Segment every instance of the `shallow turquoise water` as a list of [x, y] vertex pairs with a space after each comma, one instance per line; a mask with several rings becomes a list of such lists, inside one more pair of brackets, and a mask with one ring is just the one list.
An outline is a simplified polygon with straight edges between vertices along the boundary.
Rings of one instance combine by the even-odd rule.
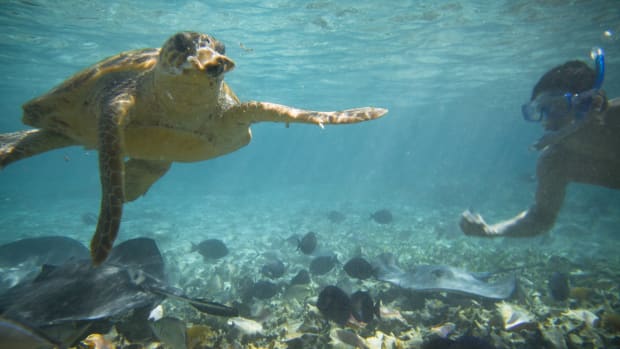
[[[587, 60], [590, 48], [597, 45], [605, 48], [608, 66], [605, 87], [610, 97], [619, 93], [617, 74], [620, 52], [616, 31], [620, 30], [620, 13], [612, 1], [527, 2], [521, 1], [401, 2], [387, 6], [372, 2], [298, 1], [180, 2], [90, 2], [4, 1], [0, 6], [0, 66], [2, 98], [0, 132], [22, 129], [19, 105], [53, 87], [80, 69], [122, 50], [159, 46], [170, 34], [183, 29], [209, 32], [227, 44], [227, 53], [238, 65], [226, 80], [242, 100], [270, 101], [305, 108], [330, 110], [369, 105], [387, 107], [391, 112], [381, 120], [349, 126], [320, 128], [300, 125], [255, 124], [251, 145], [227, 156], [196, 164], [177, 164], [143, 199], [152, 207], [199, 204], [204, 196], [229, 195], [252, 207], [250, 197], [282, 196], [290, 200], [316, 200], [317, 209], [339, 208], [348, 205], [397, 207], [404, 206], [439, 208], [446, 212], [445, 221], [455, 222], [461, 209], [472, 207], [499, 217], [509, 216], [529, 205], [535, 186], [522, 179], [533, 173], [537, 154], [527, 149], [542, 133], [540, 126], [522, 121], [519, 109], [538, 77], [551, 66], [572, 58]], [[97, 212], [99, 190], [95, 151], [71, 148], [48, 153], [10, 166], [1, 172], [0, 191], [5, 209], [2, 240], [16, 235], [45, 234], [47, 215], [77, 222], [72, 234], [88, 236], [89, 232], [78, 224], [81, 211]], [[566, 207], [596, 201], [605, 207], [618, 203], [618, 193], [573, 185]], [[65, 208], [74, 200], [82, 201], [81, 210]], [[9, 213], [21, 206], [28, 220]], [[139, 201], [133, 204], [137, 210], [147, 204]]]
[[[242, 100], [270, 101], [306, 108], [330, 110], [369, 105], [390, 108], [387, 118], [352, 126], [320, 128], [296, 125], [260, 124], [253, 127], [254, 140], [248, 147], [224, 157], [198, 164], [178, 164], [146, 196], [153, 208], [176, 202], [191, 205], [192, 200], [219, 194], [230, 195], [248, 204], [247, 196], [282, 195], [290, 200], [317, 199], [317, 209], [328, 205], [393, 206], [438, 207], [446, 211], [445, 221], [455, 221], [463, 208], [473, 207], [504, 218], [529, 205], [535, 187], [522, 179], [533, 173], [537, 154], [527, 148], [542, 133], [538, 125], [522, 122], [519, 109], [538, 77], [551, 66], [572, 58], [587, 60], [591, 46], [601, 46], [606, 50], [608, 67], [605, 86], [610, 97], [620, 93], [617, 76], [620, 52], [617, 36], [620, 14], [613, 1], [496, 1], [399, 2], [388, 6], [374, 2], [218, 1], [139, 2], [7, 1], [0, 3], [0, 89], [3, 98], [0, 131], [5, 132], [23, 128], [19, 121], [21, 104], [53, 87], [81, 68], [123, 50], [159, 46], [170, 34], [183, 29], [209, 32], [227, 44], [227, 53], [238, 65], [226, 79]], [[35, 230], [29, 227], [56, 210], [68, 214], [62, 207], [73, 199], [89, 203], [81, 211], [96, 211], [99, 193], [95, 152], [72, 148], [49, 153], [12, 165], [0, 173], [0, 192], [5, 210], [0, 218], [15, 224], [2, 224], [2, 240], [15, 235], [43, 234], [47, 228], [44, 224]], [[597, 200], [605, 207], [620, 201], [618, 194], [574, 185], [567, 200], [567, 207]], [[17, 218], [9, 212], [23, 206], [29, 219]]]

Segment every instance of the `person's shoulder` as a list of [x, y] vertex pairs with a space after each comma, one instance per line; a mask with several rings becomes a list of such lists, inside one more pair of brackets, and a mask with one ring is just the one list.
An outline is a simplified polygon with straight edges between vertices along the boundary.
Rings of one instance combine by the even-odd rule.
[[620, 118], [620, 97], [618, 97], [608, 100], [608, 104], [607, 109], [605, 113], [607, 118], [608, 117], [612, 117], [615, 119]]
[[602, 119], [604, 124], [609, 125], [620, 126], [620, 96], [612, 99], [608, 100], [608, 105], [606, 110]]

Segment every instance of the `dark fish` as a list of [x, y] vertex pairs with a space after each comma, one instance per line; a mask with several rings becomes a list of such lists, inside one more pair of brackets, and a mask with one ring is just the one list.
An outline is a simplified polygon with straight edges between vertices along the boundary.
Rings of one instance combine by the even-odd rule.
[[354, 318], [359, 321], [366, 323], [371, 322], [375, 316], [379, 317], [379, 302], [375, 305], [369, 293], [365, 291], [357, 291], [351, 295], [350, 299], [351, 303], [351, 312]]
[[345, 325], [348, 321], [351, 315], [352, 306], [349, 296], [341, 289], [335, 286], [327, 286], [320, 292], [316, 306], [324, 317], [341, 325]]
[[282, 261], [278, 259], [274, 259], [265, 264], [261, 269], [261, 274], [272, 279], [275, 279], [280, 277], [284, 274], [285, 270], [285, 266], [283, 262]]
[[371, 264], [364, 259], [360, 257], [354, 257], [344, 264], [344, 270], [350, 277], [360, 279], [366, 279], [370, 277], [374, 276], [375, 271]]
[[344, 221], [346, 217], [344, 214], [338, 211], [332, 210], [327, 213], [327, 217], [330, 222], [335, 223], [340, 223]]
[[248, 291], [248, 295], [258, 299], [267, 299], [271, 298], [277, 294], [280, 288], [279, 286], [274, 283], [270, 281], [264, 280], [260, 280], [253, 284], [253, 286]]
[[334, 268], [334, 267], [338, 261], [336, 255], [326, 255], [324, 256], [319, 256], [314, 258], [311, 262], [309, 268], [310, 273], [314, 275], [321, 275], [325, 274]]
[[551, 276], [549, 280], [549, 285], [550, 293], [553, 298], [558, 301], [563, 301], [569, 298], [570, 293], [570, 289], [568, 275], [565, 273], [555, 271]]
[[223, 257], [227, 255], [229, 251], [224, 242], [218, 239], [208, 239], [203, 241], [198, 244], [193, 244], [191, 251], [192, 252], [196, 251], [202, 255], [206, 259], [218, 259]]
[[311, 283], [310, 276], [307, 270], [303, 269], [297, 273], [295, 277], [293, 277], [291, 281], [291, 285], [303, 285]]
[[393, 221], [393, 217], [392, 213], [388, 210], [387, 209], [383, 209], [375, 212], [370, 215], [370, 218], [374, 220], [376, 222], [380, 224], [388, 224], [392, 222]]
[[303, 238], [299, 241], [298, 248], [302, 253], [307, 254], [311, 254], [315, 249], [317, 245], [317, 241], [316, 234], [313, 232], [308, 232], [307, 234], [303, 236]]

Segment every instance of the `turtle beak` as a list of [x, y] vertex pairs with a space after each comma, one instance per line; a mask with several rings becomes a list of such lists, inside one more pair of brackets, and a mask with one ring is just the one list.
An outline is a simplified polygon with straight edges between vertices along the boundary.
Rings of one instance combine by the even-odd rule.
[[187, 59], [197, 70], [205, 72], [212, 77], [218, 77], [234, 68], [235, 64], [231, 59], [209, 48], [201, 48], [197, 50], [195, 57], [190, 55]]

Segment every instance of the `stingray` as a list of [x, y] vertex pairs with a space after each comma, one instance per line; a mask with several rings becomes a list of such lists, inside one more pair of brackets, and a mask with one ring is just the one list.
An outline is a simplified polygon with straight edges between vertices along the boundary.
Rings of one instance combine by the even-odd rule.
[[32, 260], [37, 264], [41, 265], [46, 264], [61, 264], [72, 258], [80, 259], [89, 257], [89, 250], [80, 242], [71, 238], [59, 236], [48, 236], [42, 237], [27, 238], [8, 243], [0, 246], [0, 267], [12, 267]]
[[0, 246], [0, 293], [11, 287], [28, 279], [32, 279], [36, 276], [42, 265], [48, 264], [53, 265], [60, 265], [70, 260], [84, 259], [89, 258], [89, 250], [80, 242], [71, 238], [59, 236], [47, 236], [41, 237], [27, 238], [8, 243]]
[[97, 267], [92, 266], [90, 259], [69, 261], [59, 266], [45, 265], [34, 280], [23, 282], [8, 290], [0, 296], [0, 313], [5, 317], [22, 321], [37, 327], [67, 323], [73, 321], [112, 319], [127, 314], [130, 310], [148, 307], [153, 307], [168, 297], [176, 298], [187, 302], [200, 311], [215, 315], [236, 316], [237, 310], [220, 304], [186, 296], [183, 291], [167, 284], [165, 280], [163, 259], [153, 239], [139, 238], [126, 241], [114, 248], [107, 262]]
[[516, 288], [516, 277], [512, 275], [493, 281], [489, 281], [490, 277], [497, 273], [485, 272], [477, 273], [454, 267], [443, 265], [417, 265], [411, 270], [403, 270], [396, 264], [394, 256], [390, 254], [383, 254], [378, 257], [377, 266], [377, 279], [384, 281], [409, 290], [424, 292], [450, 292], [478, 296], [491, 299], [505, 299], [510, 297]]

